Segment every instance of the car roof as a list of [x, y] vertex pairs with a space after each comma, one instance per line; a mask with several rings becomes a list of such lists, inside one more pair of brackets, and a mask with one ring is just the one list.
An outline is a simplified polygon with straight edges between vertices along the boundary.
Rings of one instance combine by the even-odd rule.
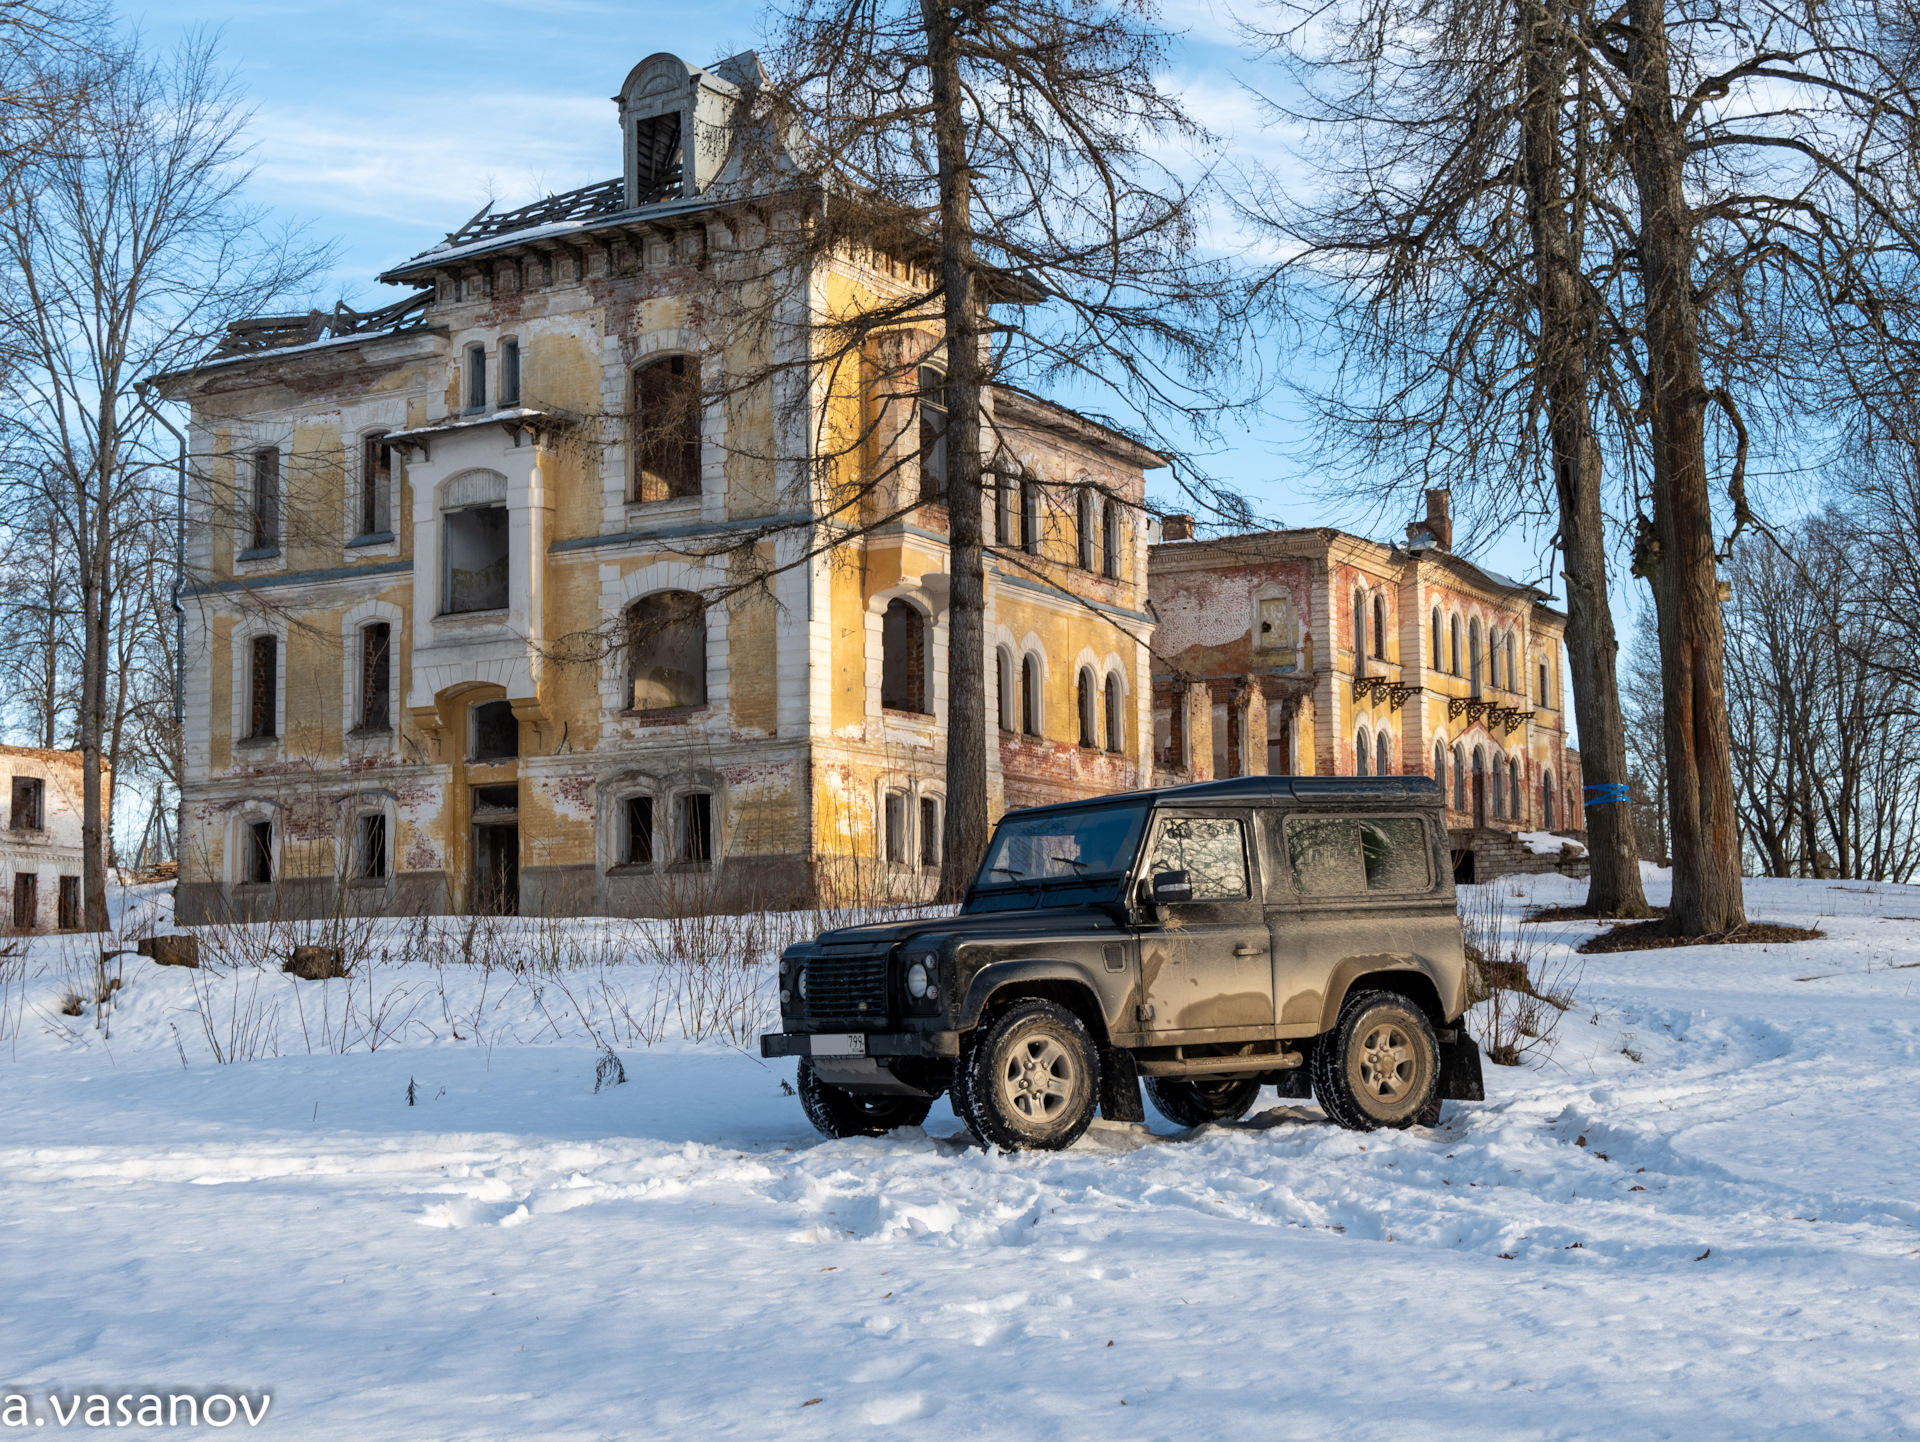
[[1376, 778], [1348, 776], [1244, 776], [1157, 789], [1135, 791], [1006, 812], [1022, 816], [1108, 805], [1149, 803], [1160, 806], [1217, 805], [1269, 805], [1286, 802], [1372, 804], [1390, 803], [1436, 805], [1444, 800], [1444, 789], [1433, 777], [1413, 776]]

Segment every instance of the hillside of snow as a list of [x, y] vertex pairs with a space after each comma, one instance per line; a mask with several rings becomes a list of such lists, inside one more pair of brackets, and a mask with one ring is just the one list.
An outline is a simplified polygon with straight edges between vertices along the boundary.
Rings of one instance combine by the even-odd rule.
[[[690, 943], [655, 926], [589, 921], [466, 937], [397, 922], [360, 942], [389, 953], [351, 980], [302, 982], [244, 964], [195, 973], [125, 958], [113, 1007], [95, 1017], [92, 938], [41, 938], [0, 966], [0, 1395], [19, 1394], [51, 1436], [76, 1397], [163, 1394], [271, 1396], [259, 1433], [290, 1438], [1452, 1438], [1842, 1438], [1920, 1436], [1920, 1169], [1912, 1128], [1920, 1090], [1920, 887], [1750, 880], [1751, 917], [1823, 929], [1824, 941], [1566, 956], [1593, 924], [1536, 928], [1576, 989], [1552, 1054], [1488, 1072], [1488, 1102], [1447, 1105], [1438, 1128], [1356, 1135], [1268, 1092], [1245, 1122], [1186, 1133], [1155, 1116], [1146, 1130], [1099, 1124], [1067, 1154], [983, 1155], [942, 1103], [924, 1127], [877, 1140], [821, 1141], [786, 1090], [794, 1063], [760, 1061], [752, 1040], [767, 1015], [766, 961], [676, 970], [658, 959]], [[1585, 885], [1551, 875], [1493, 883], [1510, 907], [1577, 901]], [[121, 921], [129, 935], [166, 925], [164, 896], [131, 893]]]

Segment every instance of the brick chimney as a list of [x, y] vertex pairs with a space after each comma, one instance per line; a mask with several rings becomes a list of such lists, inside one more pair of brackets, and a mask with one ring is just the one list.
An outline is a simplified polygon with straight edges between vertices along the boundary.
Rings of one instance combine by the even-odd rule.
[[1451, 551], [1453, 537], [1450, 497], [1450, 491], [1446, 489], [1430, 489], [1425, 492], [1426, 515], [1425, 526], [1441, 549]]
[[1193, 539], [1194, 519], [1190, 514], [1169, 514], [1162, 519], [1162, 541], [1167, 542], [1187, 541]]

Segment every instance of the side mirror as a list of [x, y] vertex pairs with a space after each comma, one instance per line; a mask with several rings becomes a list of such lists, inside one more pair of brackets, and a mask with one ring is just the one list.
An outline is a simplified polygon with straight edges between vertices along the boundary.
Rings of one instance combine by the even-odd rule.
[[1184, 869], [1157, 873], [1152, 878], [1152, 896], [1155, 904], [1183, 903], [1191, 901], [1193, 896], [1190, 873]]

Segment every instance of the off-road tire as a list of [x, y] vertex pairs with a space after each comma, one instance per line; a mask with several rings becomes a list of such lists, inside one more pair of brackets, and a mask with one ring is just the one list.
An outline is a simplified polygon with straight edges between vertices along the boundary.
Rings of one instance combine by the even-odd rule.
[[827, 1137], [881, 1136], [898, 1127], [922, 1125], [930, 1111], [934, 1099], [882, 1094], [859, 1094], [822, 1082], [810, 1058], [801, 1058], [798, 1068], [797, 1090], [805, 1113], [817, 1130]]
[[1163, 1115], [1180, 1126], [1192, 1128], [1211, 1123], [1240, 1119], [1251, 1108], [1260, 1091], [1261, 1083], [1252, 1078], [1200, 1080], [1148, 1077], [1142, 1080], [1148, 1096]]
[[962, 1058], [960, 1068], [969, 1073], [963, 1083], [957, 1078], [952, 1094], [964, 1122], [983, 1146], [1008, 1151], [1066, 1149], [1081, 1137], [1092, 1122], [1099, 1094], [1098, 1050], [1084, 1025], [1069, 1009], [1054, 1002], [1036, 999], [1015, 1003], [995, 1017]]
[[1317, 1040], [1311, 1061], [1313, 1095], [1327, 1115], [1343, 1128], [1359, 1131], [1406, 1128], [1418, 1124], [1438, 1094], [1440, 1057], [1438, 1041], [1427, 1018], [1415, 1004], [1395, 992], [1370, 991], [1348, 997], [1334, 1029]]

